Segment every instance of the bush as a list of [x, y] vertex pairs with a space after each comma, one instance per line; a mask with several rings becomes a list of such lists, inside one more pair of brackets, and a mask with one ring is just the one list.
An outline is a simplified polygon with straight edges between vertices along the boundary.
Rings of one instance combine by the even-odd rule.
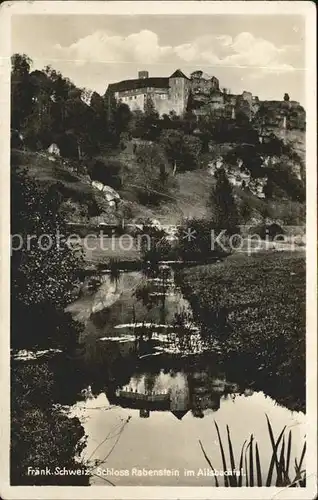
[[12, 366], [11, 381], [11, 451], [10, 455], [11, 467], [11, 484], [16, 485], [88, 485], [89, 475], [58, 476], [48, 475], [27, 475], [28, 467], [43, 469], [47, 467], [54, 471], [55, 467], [73, 469], [86, 468], [76, 460], [85, 446], [84, 438], [84, 430], [77, 418], [69, 418], [59, 410], [53, 407], [52, 391], [54, 382], [53, 375], [45, 365], [17, 363]]
[[112, 158], [97, 157], [89, 162], [89, 169], [90, 175], [92, 180], [98, 181], [115, 189], [120, 189], [122, 182], [122, 173], [123, 167], [120, 161], [116, 159]]
[[167, 240], [167, 235], [165, 231], [152, 226], [150, 220], [148, 225], [146, 220], [143, 229], [143, 231], [147, 238], [140, 238], [141, 244], [141, 253], [142, 259], [145, 264], [150, 263], [150, 266], [156, 267], [159, 261], [166, 260], [175, 260], [177, 257], [177, 253], [173, 244]]
[[[276, 237], [276, 241], [284, 239], [284, 235], [285, 231], [284, 230], [279, 224], [275, 223], [267, 224], [268, 223], [263, 223], [251, 228], [250, 232], [254, 234], [258, 234], [263, 240], [267, 239], [271, 241], [275, 239]], [[282, 236], [279, 239], [278, 236]]]
[[160, 139], [160, 143], [171, 165], [182, 171], [198, 169], [199, 162], [199, 158], [202, 148], [202, 144], [199, 138], [191, 135], [185, 134], [180, 130], [167, 129], [162, 132]]
[[185, 261], [194, 261], [207, 262], [213, 259], [225, 256], [226, 252], [217, 244], [212, 246], [212, 242], [211, 231], [215, 229], [214, 223], [208, 220], [196, 219], [192, 219], [184, 222], [184, 224], [179, 229], [178, 234], [177, 253], [180, 258]]

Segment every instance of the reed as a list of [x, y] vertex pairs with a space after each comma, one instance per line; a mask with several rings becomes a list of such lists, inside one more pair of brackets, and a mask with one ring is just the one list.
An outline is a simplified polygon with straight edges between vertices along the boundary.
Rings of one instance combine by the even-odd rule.
[[[215, 470], [200, 440], [199, 443], [205, 459], [214, 474], [215, 486], [220, 487], [219, 478], [223, 477], [224, 487], [232, 487], [255, 486], [260, 487], [264, 486], [302, 487], [306, 487], [306, 472], [303, 466], [306, 450], [306, 441], [304, 443], [299, 461], [295, 457], [294, 470], [291, 467], [292, 434], [290, 429], [287, 439], [285, 439], [286, 425], [282, 430], [276, 440], [275, 438], [270, 420], [266, 414], [268, 433], [272, 452], [268, 469], [264, 469], [264, 465], [261, 464], [259, 446], [252, 433], [247, 441], [245, 440], [241, 448], [239, 462], [235, 460], [230, 431], [228, 425], [226, 426], [227, 434], [227, 443], [222, 441], [218, 425], [214, 421], [218, 438], [218, 444], [222, 461], [223, 475], [219, 477], [215, 474]], [[245, 484], [243, 484], [243, 476], [241, 473], [244, 463]], [[223, 474], [226, 470], [228, 475]], [[226, 449], [228, 452], [226, 456]]]

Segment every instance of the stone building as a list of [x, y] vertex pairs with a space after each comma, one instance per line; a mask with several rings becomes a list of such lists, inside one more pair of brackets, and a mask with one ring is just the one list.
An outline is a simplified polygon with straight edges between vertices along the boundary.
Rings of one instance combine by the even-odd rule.
[[147, 102], [151, 100], [155, 108], [161, 115], [173, 111], [181, 115], [186, 108], [190, 89], [190, 79], [184, 75], [181, 70], [177, 70], [169, 77], [149, 77], [148, 71], [139, 71], [137, 79], [127, 80], [108, 85], [107, 93], [114, 96], [117, 102], [121, 102], [127, 104], [132, 111], [136, 110], [140, 110], [144, 111]]
[[234, 120], [240, 116], [244, 118], [244, 114], [249, 121], [253, 120], [260, 108], [268, 115], [268, 119], [275, 125], [283, 129], [291, 128], [305, 129], [305, 112], [298, 102], [292, 101], [260, 101], [258, 96], [253, 96], [251, 92], [244, 90], [241, 95], [233, 94], [226, 88], [220, 89], [219, 81], [215, 76], [211, 76], [200, 70], [195, 71], [188, 77], [178, 68], [170, 77], [150, 77], [148, 71], [138, 71], [138, 78], [126, 80], [111, 84], [107, 88], [106, 95], [110, 100], [113, 96], [117, 101], [127, 104], [132, 111], [137, 110], [145, 111], [147, 103], [151, 102], [160, 115], [167, 114], [174, 112], [178, 115], [182, 115], [189, 107], [197, 117], [212, 114], [217, 118], [225, 118]]
[[219, 80], [215, 77], [210, 77], [201, 71], [194, 71], [189, 78], [178, 68], [170, 77], [150, 77], [148, 71], [139, 71], [137, 79], [126, 80], [108, 85], [107, 93], [109, 96], [113, 95], [117, 102], [121, 102], [127, 104], [132, 111], [136, 110], [140, 110], [144, 111], [147, 101], [151, 100], [155, 108], [160, 115], [167, 114], [173, 110], [178, 116], [186, 110], [190, 93], [208, 96], [215, 92], [219, 93]]

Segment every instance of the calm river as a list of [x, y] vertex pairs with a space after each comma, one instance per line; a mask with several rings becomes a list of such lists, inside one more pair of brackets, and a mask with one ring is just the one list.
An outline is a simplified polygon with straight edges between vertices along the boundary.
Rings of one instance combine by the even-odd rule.
[[217, 345], [203, 340], [198, 327], [194, 324], [188, 303], [174, 284], [173, 272], [167, 265], [154, 272], [123, 272], [115, 276], [104, 274], [85, 283], [80, 298], [68, 307], [73, 317], [85, 325], [80, 348], [74, 360], [70, 361], [68, 367], [63, 366], [64, 388], [60, 403], [67, 406], [71, 416], [77, 416], [84, 427], [87, 437], [87, 445], [81, 458], [92, 468], [91, 484], [98, 485], [106, 484], [122, 485], [211, 486], [215, 483], [200, 446], [201, 442], [216, 471], [223, 470], [217, 433], [214, 420], [218, 425], [224, 446], [228, 451], [226, 425], [229, 426], [235, 459], [238, 464], [242, 444], [252, 433], [258, 444], [264, 478], [269, 466], [271, 450], [266, 418], [267, 413], [276, 437], [286, 424], [286, 433], [292, 431], [291, 465], [301, 453], [305, 431], [304, 427], [305, 417], [302, 412], [292, 412], [279, 405], [266, 394], [266, 388], [261, 392], [253, 391], [253, 381], [247, 381], [221, 363]]

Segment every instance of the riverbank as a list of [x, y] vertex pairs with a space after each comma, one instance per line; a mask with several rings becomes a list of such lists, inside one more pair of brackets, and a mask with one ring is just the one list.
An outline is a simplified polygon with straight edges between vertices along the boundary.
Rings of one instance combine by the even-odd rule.
[[274, 252], [250, 255], [234, 255], [222, 262], [215, 265], [201, 266], [180, 271], [177, 275], [178, 283], [186, 299], [190, 302], [196, 322], [201, 326], [204, 334], [216, 337], [220, 340], [223, 347], [223, 356], [230, 370], [237, 370], [238, 365], [245, 368], [241, 370], [242, 379], [254, 380], [254, 390], [266, 386], [268, 394], [281, 404], [292, 410], [305, 411], [305, 306], [306, 290], [305, 253]]

